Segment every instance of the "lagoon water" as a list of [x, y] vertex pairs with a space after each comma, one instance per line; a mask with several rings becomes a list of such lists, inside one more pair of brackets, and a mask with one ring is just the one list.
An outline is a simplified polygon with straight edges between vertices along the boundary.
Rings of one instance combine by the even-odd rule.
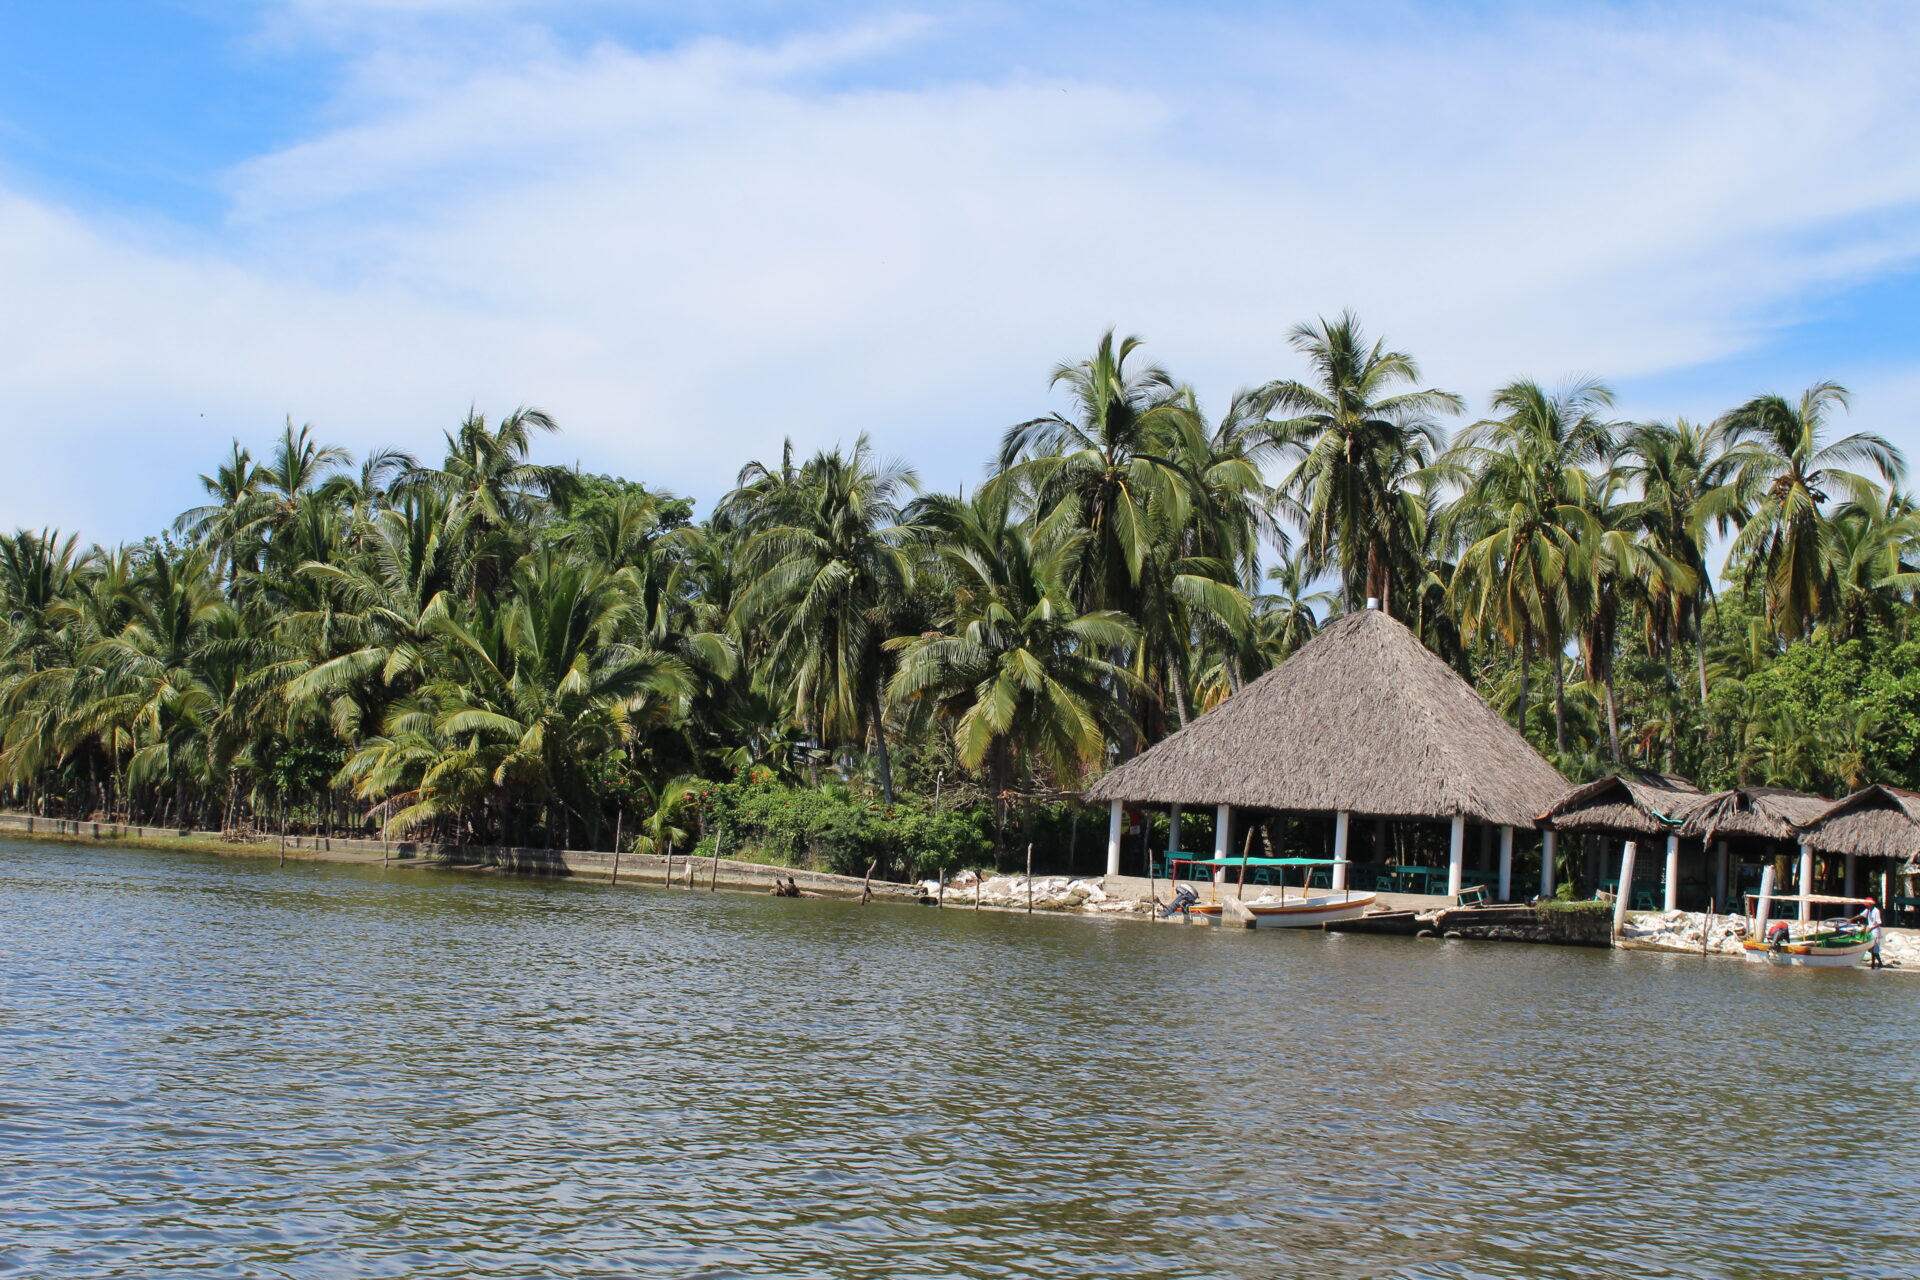
[[1920, 980], [1899, 974], [1759, 971], [1731, 962], [1554, 948], [1220, 931], [518, 880], [0, 841], [0, 1277], [554, 1277], [1759, 1277], [1920, 1275]]

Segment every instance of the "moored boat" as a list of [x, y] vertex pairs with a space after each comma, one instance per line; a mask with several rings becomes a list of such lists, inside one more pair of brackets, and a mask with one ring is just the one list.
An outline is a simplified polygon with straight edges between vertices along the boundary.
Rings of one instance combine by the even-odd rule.
[[1378, 898], [1374, 892], [1339, 889], [1314, 889], [1303, 883], [1297, 896], [1290, 896], [1284, 881], [1250, 900], [1241, 900], [1247, 868], [1302, 868], [1304, 881], [1309, 868], [1345, 868], [1344, 861], [1302, 858], [1245, 857], [1182, 858], [1173, 860], [1173, 865], [1204, 865], [1226, 870], [1238, 869], [1242, 880], [1233, 899], [1219, 899], [1217, 882], [1214, 887], [1215, 899], [1204, 904], [1195, 902], [1177, 910], [1218, 923], [1236, 923], [1258, 928], [1316, 928], [1329, 922], [1352, 919], [1366, 914]]
[[1759, 894], [1748, 895], [1756, 904], [1751, 912], [1752, 926], [1742, 940], [1742, 952], [1748, 962], [1789, 967], [1852, 967], [1868, 956], [1876, 943], [1876, 931], [1856, 916], [1839, 916], [1798, 924], [1769, 920], [1775, 903], [1793, 903], [1824, 907], [1844, 906], [1865, 907], [1872, 904], [1868, 899], [1809, 894], [1775, 896], [1772, 891], [1773, 869], [1766, 869]]

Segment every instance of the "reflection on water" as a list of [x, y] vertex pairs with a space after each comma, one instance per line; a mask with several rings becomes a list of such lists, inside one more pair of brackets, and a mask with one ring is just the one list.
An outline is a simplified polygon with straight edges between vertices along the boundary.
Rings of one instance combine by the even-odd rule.
[[1920, 1179], [1913, 1159], [1920, 982], [1897, 974], [1749, 970], [1738, 963], [1536, 947], [1219, 931], [555, 883], [0, 842], [0, 1276], [1570, 1277], [1920, 1275]]

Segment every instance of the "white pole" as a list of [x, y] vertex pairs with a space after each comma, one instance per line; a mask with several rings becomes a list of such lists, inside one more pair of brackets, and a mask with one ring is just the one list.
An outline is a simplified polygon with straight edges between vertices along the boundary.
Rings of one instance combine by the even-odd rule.
[[1728, 899], [1729, 881], [1728, 851], [1726, 841], [1716, 841], [1715, 872], [1715, 899], [1723, 910], [1732, 911]]
[[1664, 874], [1664, 910], [1668, 912], [1678, 911], [1679, 862], [1680, 837], [1676, 834], [1669, 834], [1667, 838], [1666, 859]]
[[1462, 890], [1463, 884], [1465, 834], [1466, 818], [1464, 814], [1457, 814], [1452, 817], [1449, 851], [1447, 895], [1457, 897]]
[[1850, 852], [1844, 855], [1844, 894], [1850, 897], [1857, 896], [1857, 875], [1856, 854]]
[[1514, 829], [1510, 826], [1501, 826], [1498, 872], [1498, 897], [1500, 901], [1507, 901], [1511, 898], [1512, 861], [1514, 842]]
[[1345, 890], [1348, 886], [1348, 866], [1351, 813], [1343, 810], [1337, 811], [1334, 835], [1334, 854], [1335, 864], [1330, 886], [1335, 890]]
[[1625, 841], [1623, 848], [1620, 875], [1613, 920], [1613, 936], [1618, 937], [1622, 930], [1625, 913], [1629, 899], [1637, 849], [1637, 844], [1633, 841]]
[[1120, 875], [1120, 863], [1123, 810], [1123, 802], [1118, 799], [1111, 801], [1107, 850], [1106, 876], [1116, 876]]
[[[1231, 811], [1230, 806], [1223, 804], [1216, 807], [1216, 815], [1214, 858], [1223, 860], [1231, 855]], [[1214, 877], [1216, 883], [1223, 883], [1226, 875], [1224, 863], [1216, 866]]]
[[[1800, 847], [1800, 853], [1798, 875], [1799, 891], [1802, 896], [1811, 893], [1814, 873], [1813, 852], [1809, 845], [1802, 843]], [[1800, 920], [1804, 923], [1812, 920], [1813, 906], [1811, 902], [1803, 900], [1800, 904]]]
[[1759, 891], [1754, 927], [1753, 938], [1761, 943], [1766, 940], [1767, 927], [1771, 912], [1773, 893], [1775, 885], [1775, 867], [1770, 859], [1765, 863]]
[[1176, 804], [1170, 807], [1170, 815], [1168, 845], [1169, 856], [1181, 851], [1182, 807]]
[[1556, 856], [1556, 842], [1557, 832], [1550, 828], [1543, 831], [1542, 840], [1540, 879], [1540, 897], [1551, 898], [1554, 892], [1554, 876]]

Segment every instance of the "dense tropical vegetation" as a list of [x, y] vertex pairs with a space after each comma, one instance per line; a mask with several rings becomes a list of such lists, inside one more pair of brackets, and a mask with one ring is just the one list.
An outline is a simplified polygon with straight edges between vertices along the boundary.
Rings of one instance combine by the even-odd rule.
[[539, 441], [556, 426], [537, 410], [463, 422], [431, 458], [386, 450], [358, 460], [290, 422], [259, 459], [239, 443], [202, 481], [207, 501], [139, 545], [85, 548], [71, 534], [18, 532], [0, 544], [0, 784], [18, 807], [240, 831], [304, 826], [473, 842], [661, 849], [722, 841], [839, 866], [977, 857], [1036, 837], [1061, 852], [1081, 844], [1073, 796], [1093, 774], [1175, 730], [1290, 654], [1332, 616], [1377, 597], [1573, 775], [1638, 763], [1712, 783], [1764, 782], [1839, 793], [1870, 777], [1920, 785], [1920, 515], [1902, 490], [1902, 456], [1877, 435], [1840, 433], [1844, 388], [1754, 397], [1709, 425], [1618, 421], [1607, 386], [1516, 380], [1495, 392], [1483, 418], [1448, 428], [1468, 407], [1346, 315], [1292, 332], [1302, 369], [1243, 391], [1217, 420], [1129, 337], [1054, 369], [1069, 408], [1008, 428], [985, 482], [968, 496], [922, 492], [913, 470], [878, 457], [868, 441], [749, 466], [704, 520], [687, 500], [640, 483], [537, 462]]

